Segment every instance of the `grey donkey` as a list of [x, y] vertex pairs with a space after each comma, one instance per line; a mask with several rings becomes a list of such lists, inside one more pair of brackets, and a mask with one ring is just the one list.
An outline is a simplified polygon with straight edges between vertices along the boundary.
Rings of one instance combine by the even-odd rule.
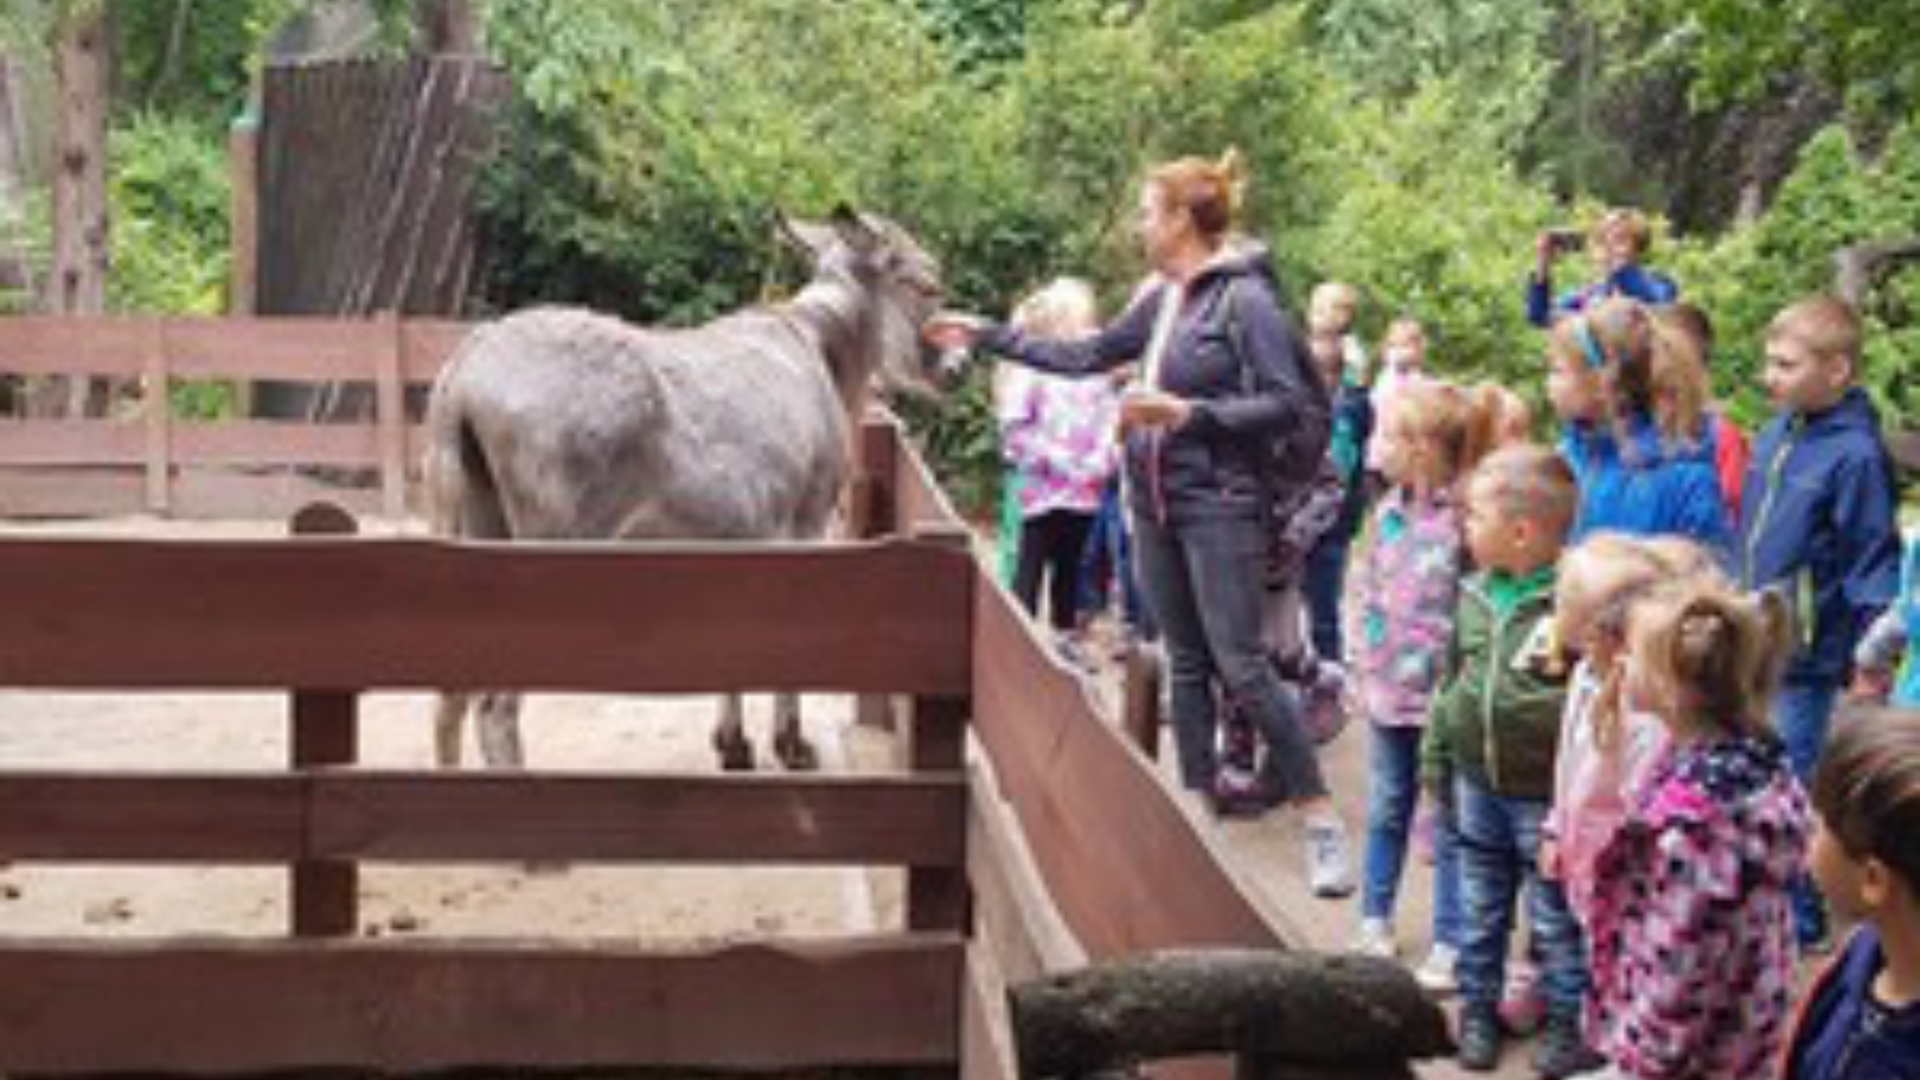
[[[751, 308], [690, 329], [649, 329], [579, 309], [535, 308], [478, 326], [452, 357], [434, 387], [428, 412], [425, 475], [431, 525], [437, 535], [476, 539], [601, 540], [812, 540], [826, 537], [852, 470], [854, 440], [871, 381], [890, 391], [936, 393], [919, 329], [940, 306], [943, 291], [938, 263], [905, 231], [883, 218], [842, 209], [826, 224], [782, 221], [782, 233], [812, 262], [813, 278], [790, 302]], [[485, 692], [477, 703], [479, 747], [488, 766], [523, 766], [517, 692]], [[774, 753], [789, 769], [814, 769], [817, 753], [802, 731], [797, 696], [789, 693], [776, 701]], [[727, 696], [712, 739], [725, 769], [752, 769], [754, 748], [744, 730], [741, 697]], [[471, 693], [450, 691], [442, 697], [436, 722], [436, 756], [442, 766], [458, 766]]]

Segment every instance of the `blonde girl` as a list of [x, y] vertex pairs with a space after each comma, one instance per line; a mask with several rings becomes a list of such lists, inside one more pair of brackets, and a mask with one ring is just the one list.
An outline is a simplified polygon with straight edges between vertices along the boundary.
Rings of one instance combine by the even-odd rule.
[[1726, 514], [1704, 418], [1705, 374], [1697, 356], [1656, 335], [1649, 309], [1633, 300], [1612, 299], [1555, 323], [1548, 340], [1548, 396], [1565, 429], [1561, 448], [1579, 481], [1582, 501], [1573, 539], [1608, 530], [1648, 536], [1684, 535], [1725, 556], [1731, 553], [1731, 525]]
[[[1356, 587], [1360, 608], [1351, 661], [1362, 711], [1371, 722], [1369, 803], [1358, 951], [1381, 956], [1395, 955], [1393, 915], [1418, 797], [1420, 747], [1430, 699], [1444, 673], [1463, 562], [1459, 484], [1477, 462], [1476, 454], [1491, 443], [1489, 432], [1496, 417], [1484, 401], [1451, 384], [1425, 380], [1403, 387], [1385, 418], [1378, 441], [1382, 473], [1390, 486], [1374, 511], [1373, 541], [1359, 566]], [[1443, 821], [1436, 826], [1433, 948], [1416, 974], [1432, 989], [1451, 989], [1462, 918], [1456, 854], [1451, 831]]]
[[1642, 1080], [1766, 1075], [1784, 1033], [1796, 956], [1788, 885], [1803, 868], [1810, 820], [1806, 800], [1767, 718], [1770, 692], [1780, 674], [1789, 643], [1787, 607], [1775, 594], [1744, 597], [1713, 575], [1699, 575], [1661, 587], [1631, 608], [1620, 675], [1626, 707], [1659, 717], [1671, 745], [1632, 801], [1627, 817], [1596, 861], [1590, 925], [1592, 985], [1587, 1014], [1589, 1037], [1620, 1075]]
[[[1104, 379], [1077, 380], [1008, 368], [1015, 371], [996, 387], [1003, 453], [1017, 475], [1020, 528], [1013, 590], [1030, 614], [1039, 615], [1042, 585], [1046, 586], [1048, 620], [1066, 644], [1078, 624], [1079, 565], [1106, 486], [1117, 466], [1112, 436], [1118, 408], [1118, 392]], [[1082, 280], [1061, 277], [1027, 298], [1013, 312], [1012, 324], [1035, 336], [1060, 340], [1084, 339], [1098, 328], [1098, 309], [1092, 288]]]
[[1713, 573], [1711, 557], [1699, 546], [1678, 538], [1647, 539], [1602, 532], [1563, 555], [1556, 594], [1555, 633], [1566, 661], [1574, 664], [1556, 759], [1553, 805], [1543, 828], [1542, 875], [1561, 882], [1573, 912], [1583, 926], [1587, 923], [1593, 887], [1593, 864], [1626, 816], [1628, 801], [1667, 746], [1666, 730], [1657, 717], [1628, 708], [1620, 690], [1626, 621], [1634, 603], [1667, 581]]

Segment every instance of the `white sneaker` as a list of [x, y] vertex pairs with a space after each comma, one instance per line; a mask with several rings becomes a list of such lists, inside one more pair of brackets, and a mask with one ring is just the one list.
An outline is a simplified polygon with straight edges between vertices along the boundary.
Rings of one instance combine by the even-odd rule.
[[1338, 818], [1329, 815], [1308, 820], [1305, 826], [1305, 851], [1309, 884], [1314, 896], [1325, 899], [1345, 898], [1355, 890], [1350, 870], [1345, 830]]
[[1383, 959], [1394, 959], [1397, 954], [1397, 947], [1390, 923], [1383, 918], [1362, 918], [1351, 949], [1356, 954]]
[[1457, 992], [1456, 970], [1459, 955], [1454, 947], [1441, 943], [1436, 943], [1420, 966], [1413, 973], [1417, 983], [1428, 992], [1441, 995]]

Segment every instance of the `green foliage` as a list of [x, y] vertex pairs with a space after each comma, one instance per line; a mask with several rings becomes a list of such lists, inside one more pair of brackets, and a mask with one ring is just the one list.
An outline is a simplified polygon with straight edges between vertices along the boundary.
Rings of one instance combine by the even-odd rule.
[[1758, 98], [1774, 79], [1810, 71], [1844, 93], [1856, 115], [1884, 121], [1905, 119], [1920, 102], [1920, 57], [1911, 46], [1920, 33], [1920, 8], [1910, 0], [1767, 0], [1581, 0], [1585, 8], [1616, 30], [1642, 36], [1649, 29], [1658, 37], [1654, 50], [1681, 58], [1696, 75], [1695, 92], [1704, 104]]
[[1357, 100], [1348, 105], [1352, 119], [1338, 148], [1346, 167], [1339, 197], [1312, 236], [1314, 261], [1320, 276], [1359, 285], [1369, 305], [1362, 319], [1375, 338], [1389, 320], [1402, 314], [1419, 318], [1429, 331], [1435, 369], [1466, 381], [1490, 377], [1534, 395], [1541, 388], [1539, 333], [1525, 323], [1522, 296], [1536, 231], [1557, 217], [1547, 196], [1518, 177], [1489, 124], [1476, 124], [1463, 100], [1473, 87], [1436, 84], [1400, 106]]
[[112, 250], [109, 303], [114, 311], [212, 314], [221, 311], [230, 262], [228, 216], [229, 188], [223, 142], [196, 124], [143, 113], [110, 132], [109, 160], [113, 163], [109, 186]]
[[[1850, 244], [1913, 236], [1920, 227], [1920, 125], [1910, 124], [1894, 133], [1879, 156], [1865, 160], [1844, 130], [1832, 127], [1811, 141], [1771, 207], [1760, 220], [1718, 240], [1685, 244], [1674, 262], [1688, 294], [1712, 313], [1719, 343], [1714, 363], [1717, 386], [1729, 396], [1736, 415], [1753, 424], [1769, 411], [1759, 383], [1763, 329], [1780, 309], [1805, 296], [1833, 290], [1835, 251]], [[1864, 379], [1891, 427], [1920, 427], [1920, 377], [1912, 360], [1920, 349], [1920, 268], [1907, 268], [1874, 292], [1865, 309], [1868, 326]]]

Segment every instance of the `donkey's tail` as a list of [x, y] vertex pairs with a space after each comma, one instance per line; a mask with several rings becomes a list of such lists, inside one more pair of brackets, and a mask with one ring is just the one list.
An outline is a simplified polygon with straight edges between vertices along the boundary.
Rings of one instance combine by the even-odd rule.
[[422, 471], [428, 521], [431, 532], [436, 536], [502, 539], [507, 537], [505, 518], [488, 459], [468, 420], [456, 389], [461, 357], [458, 352], [434, 384], [425, 424], [425, 448]]

